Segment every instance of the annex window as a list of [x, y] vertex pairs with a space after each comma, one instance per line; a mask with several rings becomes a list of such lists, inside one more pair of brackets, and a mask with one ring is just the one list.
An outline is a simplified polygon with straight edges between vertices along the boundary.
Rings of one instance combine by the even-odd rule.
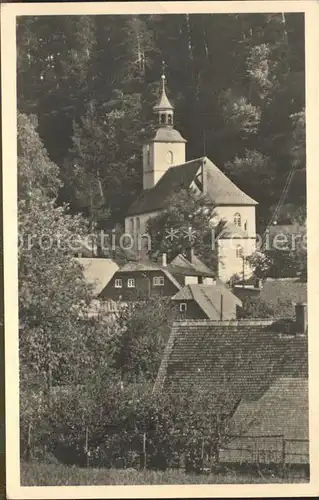
[[164, 284], [164, 277], [162, 276], [156, 276], [154, 277], [153, 278], [153, 286], [163, 286]]
[[180, 303], [180, 312], [186, 312], [187, 310], [187, 303]]
[[135, 288], [135, 279], [133, 278], [129, 278], [127, 282], [128, 289], [129, 288]]
[[243, 250], [242, 246], [238, 245], [236, 248], [236, 257], [239, 258], [243, 258]]
[[241, 217], [240, 213], [235, 213], [234, 218], [234, 224], [238, 226], [239, 227], [241, 227]]
[[138, 232], [140, 229], [140, 219], [138, 216], [136, 219], [136, 228]]
[[122, 288], [122, 279], [115, 279], [115, 288]]
[[168, 165], [169, 164], [173, 164], [173, 153], [172, 151], [168, 151], [166, 156], [167, 160]]

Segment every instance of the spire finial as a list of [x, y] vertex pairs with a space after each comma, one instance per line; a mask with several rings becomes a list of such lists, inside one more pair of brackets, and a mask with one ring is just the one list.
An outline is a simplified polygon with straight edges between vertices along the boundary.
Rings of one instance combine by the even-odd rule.
[[165, 61], [162, 61], [162, 73], [161, 77], [162, 81], [162, 90], [164, 94], [165, 92], [165, 82], [166, 78], [165, 73], [166, 64]]

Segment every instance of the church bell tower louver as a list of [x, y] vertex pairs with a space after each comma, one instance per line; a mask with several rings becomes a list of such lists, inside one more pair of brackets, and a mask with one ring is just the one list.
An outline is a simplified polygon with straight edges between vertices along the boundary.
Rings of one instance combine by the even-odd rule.
[[166, 79], [163, 62], [163, 72], [161, 76], [161, 95], [159, 101], [152, 109], [157, 116], [157, 130], [154, 138], [149, 143], [144, 145], [143, 150], [143, 190], [150, 189], [155, 186], [164, 173], [172, 166], [185, 163], [186, 159], [186, 141], [174, 127], [174, 108], [167, 98], [165, 86]]

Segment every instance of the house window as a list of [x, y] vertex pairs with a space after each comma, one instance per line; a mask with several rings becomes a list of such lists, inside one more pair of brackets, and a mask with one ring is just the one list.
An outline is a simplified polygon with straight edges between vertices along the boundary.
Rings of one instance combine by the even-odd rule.
[[187, 303], [180, 303], [180, 312], [186, 312], [187, 310]]
[[136, 228], [139, 232], [140, 228], [140, 219], [138, 216], [136, 219]]
[[153, 277], [153, 286], [163, 286], [164, 284], [164, 277], [160, 276], [155, 276], [157, 277]]
[[241, 217], [240, 213], [235, 213], [234, 218], [234, 224], [238, 226], [239, 227], [241, 227]]
[[112, 301], [110, 302], [109, 303], [109, 312], [115, 312], [117, 310], [116, 303]]
[[166, 156], [167, 158], [167, 163], [169, 164], [173, 164], [173, 153], [172, 151], [168, 151]]
[[236, 248], [236, 257], [239, 258], [243, 258], [243, 249], [239, 244]]
[[115, 288], [122, 288], [122, 279], [115, 279]]
[[127, 282], [128, 289], [129, 288], [135, 288], [135, 279], [133, 278], [129, 278]]

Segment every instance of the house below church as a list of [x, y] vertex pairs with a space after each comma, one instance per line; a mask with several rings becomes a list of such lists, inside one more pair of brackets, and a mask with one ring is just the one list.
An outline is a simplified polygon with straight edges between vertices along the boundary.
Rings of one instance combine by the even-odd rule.
[[[254, 253], [256, 246], [256, 218], [255, 211], [257, 202], [242, 191], [206, 156], [188, 161], [186, 161], [186, 141], [174, 127], [174, 109], [167, 97], [165, 89], [165, 75], [162, 75], [162, 93], [158, 104], [153, 109], [157, 116], [158, 124], [155, 136], [150, 142], [143, 147], [143, 190], [128, 210], [125, 220], [125, 232], [136, 236], [145, 234], [147, 230], [147, 221], [165, 210], [176, 190], [192, 188], [197, 192], [206, 196], [211, 204], [212, 212], [212, 252], [216, 249], [218, 256], [218, 277], [226, 282], [235, 275], [247, 278], [252, 272], [250, 267], [244, 258]], [[214, 232], [222, 220], [226, 224], [218, 236]]]

